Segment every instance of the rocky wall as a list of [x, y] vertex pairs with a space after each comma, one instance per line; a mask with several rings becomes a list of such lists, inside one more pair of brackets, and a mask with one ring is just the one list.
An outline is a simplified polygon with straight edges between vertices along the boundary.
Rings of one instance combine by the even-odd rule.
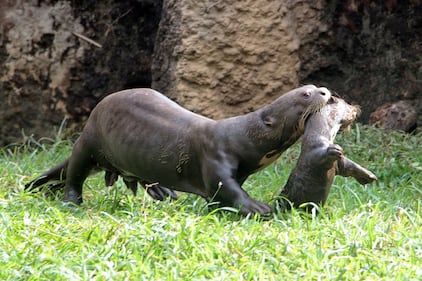
[[92, 109], [102, 97], [112, 92], [131, 87], [151, 87], [151, 62], [156, 33], [161, 13], [161, 1], [141, 0], [117, 1], [112, 0], [68, 1], [20, 1], [0, 0], [0, 101], [0, 145], [23, 141], [32, 136], [36, 139], [44, 137], [54, 137], [62, 121], [67, 118], [66, 128], [70, 128], [69, 132], [78, 132]]
[[165, 4], [154, 56], [153, 69], [153, 86], [192, 110], [216, 118], [244, 113], [255, 109], [269, 102], [282, 93], [301, 84], [312, 83], [330, 88], [350, 102], [360, 104], [362, 111], [359, 121], [366, 123], [372, 111], [386, 103], [404, 100], [418, 111], [420, 125], [422, 121], [422, 70], [421, 66], [422, 40], [422, 4], [420, 0], [388, 1], [349, 0], [321, 1], [300, 0], [296, 1], [257, 0], [253, 1], [183, 0], [167, 0]]
[[357, 0], [336, 0], [327, 2], [326, 11], [330, 23], [331, 43], [321, 50], [322, 55], [329, 63], [318, 68], [308, 69], [306, 63], [302, 64], [299, 74], [299, 81], [306, 83], [317, 83], [326, 85], [335, 90], [349, 101], [359, 104], [363, 112], [358, 120], [366, 124], [371, 113], [384, 104], [404, 101], [418, 112], [419, 125], [422, 125], [422, 0], [404, 0], [400, 1], [390, 0], [385, 1]]
[[2, 28], [0, 32], [0, 61], [1, 65], [0, 72], [0, 97], [1, 101], [0, 106], [0, 127], [2, 143], [12, 141], [22, 134], [45, 129], [45, 123], [54, 123], [58, 124], [67, 112], [66, 105], [63, 100], [66, 96], [71, 83], [71, 70], [78, 65], [78, 61], [84, 56], [85, 48], [79, 44], [77, 39], [71, 32], [83, 33], [83, 28], [79, 20], [72, 17], [72, 8], [68, 2], [59, 2], [52, 5], [38, 5], [30, 1], [2, 1], [0, 19]]
[[242, 1], [230, 0], [226, 1], [208, 0], [199, 1], [193, 0], [169, 0], [165, 2], [155, 48], [153, 64], [153, 87], [169, 96], [193, 111], [215, 118], [220, 118], [248, 112], [259, 108], [300, 83], [299, 72], [304, 61], [308, 63], [308, 68], [313, 69], [327, 63], [323, 57], [319, 56], [319, 46], [327, 43], [328, 29], [324, 15], [324, 0], [315, 1], [307, 0], [302, 1], [254, 0]]
[[193, 111], [215, 118], [237, 115], [254, 110], [271, 101], [284, 92], [301, 84], [310, 83], [331, 88], [348, 101], [360, 104], [362, 108], [361, 122], [366, 122], [372, 111], [386, 103], [393, 103], [404, 100], [416, 110], [420, 125], [422, 121], [422, 5], [421, 0], [386, 1], [364, 0], [285, 0], [225, 0], [89, 0], [34, 0], [22, 1], [0, 0], [0, 110], [0, 145], [25, 141], [25, 136], [42, 137], [53, 137], [64, 117], [71, 132], [78, 132], [92, 109], [106, 94], [126, 88], [152, 86]]

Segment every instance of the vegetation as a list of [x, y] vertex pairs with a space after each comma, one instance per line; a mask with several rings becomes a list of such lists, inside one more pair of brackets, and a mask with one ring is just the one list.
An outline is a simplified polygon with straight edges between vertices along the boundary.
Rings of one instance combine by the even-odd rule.
[[[336, 177], [327, 204], [316, 217], [296, 211], [275, 214], [268, 218], [251, 217], [246, 220], [231, 212], [209, 211], [204, 200], [193, 195], [182, 194], [179, 201], [154, 202], [142, 190], [135, 198], [120, 180], [112, 187], [105, 187], [102, 173], [94, 176], [85, 183], [84, 204], [80, 207], [64, 206], [60, 200], [61, 194], [29, 193], [22, 191], [27, 181], [68, 156], [72, 147], [69, 142], [58, 139], [50, 143], [29, 141], [25, 146], [0, 149], [0, 280], [298, 280], [422, 280], [422, 221], [421, 217], [422, 177], [422, 135], [406, 135], [394, 132], [386, 132], [363, 126], [358, 126], [350, 132], [337, 136], [337, 143], [343, 146], [349, 158], [372, 170], [380, 178], [377, 183], [361, 187], [354, 179]], [[274, 201], [294, 164], [299, 152], [299, 145], [295, 145], [273, 165], [250, 178], [244, 186], [253, 197], [269, 202]]]

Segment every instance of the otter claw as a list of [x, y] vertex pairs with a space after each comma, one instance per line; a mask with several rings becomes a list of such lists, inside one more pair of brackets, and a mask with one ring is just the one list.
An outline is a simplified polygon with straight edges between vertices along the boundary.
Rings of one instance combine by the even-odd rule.
[[172, 190], [162, 186], [158, 184], [143, 184], [143, 186], [151, 197], [156, 200], [163, 201], [168, 198], [174, 200], [178, 199], [178, 196], [176, 192]]
[[343, 152], [343, 150], [341, 146], [334, 144], [332, 145], [330, 145], [327, 149], [327, 154], [331, 157], [333, 157], [339, 159], [344, 155]]
[[249, 206], [244, 205], [241, 207], [240, 212], [242, 215], [255, 214], [263, 215], [271, 213], [273, 210], [273, 208], [267, 204], [262, 202], [251, 199], [251, 201], [247, 205]]

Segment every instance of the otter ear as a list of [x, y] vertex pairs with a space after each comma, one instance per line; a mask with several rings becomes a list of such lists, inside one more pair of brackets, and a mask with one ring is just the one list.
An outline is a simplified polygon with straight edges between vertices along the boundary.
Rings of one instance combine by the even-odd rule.
[[267, 116], [263, 118], [263, 122], [266, 126], [271, 127], [272, 127], [274, 122], [274, 118]]

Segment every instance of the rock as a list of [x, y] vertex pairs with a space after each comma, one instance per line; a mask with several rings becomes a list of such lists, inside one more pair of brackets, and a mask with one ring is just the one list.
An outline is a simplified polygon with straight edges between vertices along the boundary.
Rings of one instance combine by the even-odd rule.
[[2, 1], [0, 6], [0, 101], [0, 146], [25, 141], [26, 136], [32, 136], [36, 139], [44, 137], [54, 137], [63, 119], [67, 117], [66, 127], [78, 131], [93, 108], [99, 100], [110, 92], [133, 87], [151, 87], [151, 66], [154, 41], [161, 13], [161, 2], [148, 0], [130, 0], [126, 1], [108, 0], [106, 1]]
[[191, 110], [215, 118], [220, 118], [248, 112], [264, 105], [299, 84], [298, 72], [302, 61], [312, 61], [316, 67], [321, 65], [312, 58], [318, 57], [318, 49], [310, 52], [302, 47], [313, 42], [327, 30], [324, 15], [325, 1], [276, 1], [258, 0], [238, 1], [234, 0], [226, 1], [170, 0], [164, 2], [162, 17], [157, 35], [152, 66], [152, 86]]
[[[215, 118], [231, 116], [248, 112], [262, 106], [293, 87], [310, 83], [330, 88], [347, 100], [360, 105], [362, 110], [359, 121], [366, 123], [375, 106], [393, 100], [410, 100], [417, 110], [422, 124], [422, 68], [419, 62], [422, 31], [420, 27], [422, 8], [418, 1], [386, 2], [359, 0], [342, 1], [310, 0], [280, 1], [276, 0], [124, 0], [100, 1], [2, 1], [0, 12], [0, 101], [0, 146], [24, 140], [21, 136], [54, 137], [65, 115], [68, 121], [66, 127], [78, 132], [95, 104], [108, 93], [127, 88], [152, 86], [193, 111]], [[95, 41], [98, 45], [93, 44], [79, 35]]]
[[387, 103], [379, 107], [370, 115], [369, 124], [377, 126], [385, 129], [398, 130], [410, 133], [416, 129], [417, 125], [417, 113], [414, 107], [407, 101], [400, 101], [393, 103]]

